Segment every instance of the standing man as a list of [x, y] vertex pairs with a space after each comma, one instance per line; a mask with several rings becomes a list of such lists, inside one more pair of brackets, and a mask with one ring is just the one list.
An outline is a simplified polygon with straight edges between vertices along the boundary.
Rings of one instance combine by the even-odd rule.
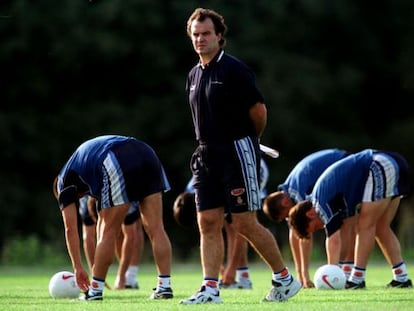
[[224, 52], [226, 26], [223, 17], [213, 10], [198, 7], [187, 20], [187, 33], [199, 58], [199, 63], [193, 67], [188, 76], [186, 88], [188, 95], [198, 146], [191, 159], [191, 169], [193, 174], [200, 240], [201, 258], [203, 273], [202, 285], [198, 292], [189, 298], [181, 301], [182, 304], [222, 303], [218, 286], [220, 269], [224, 255], [224, 243], [222, 233], [225, 213], [226, 220], [232, 223], [233, 228], [249, 242], [272, 271], [272, 288], [263, 300], [268, 301], [285, 301], [300, 291], [301, 285], [289, 272], [283, 260], [275, 238], [269, 230], [259, 223], [256, 213], [261, 207], [259, 180], [260, 158], [259, 139], [265, 129], [267, 113], [262, 94], [256, 87], [254, 75], [250, 69], [236, 58]]
[[[365, 277], [369, 256], [373, 249], [376, 240], [388, 263], [392, 268], [393, 279], [386, 287], [391, 288], [412, 288], [412, 283], [408, 276], [407, 269], [402, 257], [400, 243], [391, 227], [391, 223], [397, 212], [401, 198], [408, 195], [410, 190], [409, 182], [408, 165], [405, 159], [399, 153], [366, 149], [336, 162], [327, 168], [317, 180], [311, 194], [307, 200], [301, 202], [291, 209], [289, 213], [289, 221], [299, 238], [308, 238], [311, 233], [319, 229], [325, 229], [326, 235], [326, 249], [328, 264], [338, 264], [342, 240], [341, 230], [345, 221], [350, 217], [358, 212], [354, 261], [355, 259], [355, 264], [345, 286], [346, 289], [365, 289]], [[343, 203], [338, 205], [339, 200]]]
[[[270, 219], [276, 222], [280, 222], [288, 217], [289, 211], [296, 204], [306, 199], [306, 196], [310, 194], [315, 183], [318, 178], [328, 166], [350, 154], [344, 150], [332, 148], [334, 149], [325, 149], [309, 154], [296, 164], [282, 184], [278, 185], [278, 191], [272, 193], [264, 200], [263, 211]], [[297, 275], [304, 288], [310, 288], [314, 286], [310, 276], [309, 269], [313, 240], [311, 235], [309, 239], [299, 239], [289, 227], [289, 241]], [[353, 265], [354, 226], [352, 222], [349, 222], [348, 230], [345, 237], [349, 237], [349, 242], [343, 243], [350, 248], [346, 249], [342, 255], [340, 264], [345, 273], [349, 275]]]
[[[248, 264], [248, 251], [249, 246], [247, 241], [233, 229], [232, 225], [224, 221], [224, 230], [226, 238], [226, 262], [221, 269], [222, 278], [219, 282], [219, 289], [252, 289], [252, 282], [250, 278], [250, 274]], [[187, 227], [193, 227], [197, 220], [195, 203], [194, 198], [194, 181], [192, 177], [186, 187], [184, 192], [180, 193], [174, 203], [174, 216], [178, 224]], [[269, 171], [266, 163], [262, 157], [260, 167], [260, 187], [261, 199], [265, 199], [267, 195], [266, 185], [268, 180]]]
[[[151, 296], [152, 299], [165, 299], [173, 297], [170, 281], [172, 255], [171, 244], [163, 225], [162, 193], [170, 189], [162, 164], [153, 149], [145, 143], [134, 138], [116, 135], [107, 135], [90, 139], [79, 146], [62, 169], [55, 181], [54, 189], [55, 195], [58, 200], [64, 223], [67, 248], [72, 262], [77, 284], [86, 293], [81, 299], [88, 300], [102, 300], [105, 281], [109, 267], [112, 262], [117, 237], [132, 202], [140, 204], [141, 219], [150, 240], [158, 275], [158, 284]], [[89, 195], [98, 200], [97, 241], [92, 271], [92, 282], [82, 264], [78, 226], [77, 208], [79, 198]]]

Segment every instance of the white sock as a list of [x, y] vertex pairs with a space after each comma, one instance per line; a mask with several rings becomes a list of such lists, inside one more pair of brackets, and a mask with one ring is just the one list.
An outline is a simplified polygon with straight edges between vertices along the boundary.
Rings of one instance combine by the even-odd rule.
[[361, 284], [365, 279], [366, 270], [367, 269], [355, 266], [354, 266], [352, 270], [351, 274], [348, 280], [356, 284]]
[[206, 289], [206, 291], [212, 293], [216, 293], [218, 290], [219, 289], [218, 284], [218, 280], [216, 279], [210, 279], [208, 278], [203, 280], [202, 285], [204, 285]]
[[105, 280], [99, 279], [100, 278], [93, 277], [91, 283], [89, 290], [89, 293], [93, 295], [100, 293], [102, 293], [105, 285]]
[[126, 279], [126, 283], [130, 285], [132, 285], [136, 283], [136, 279], [139, 268], [139, 267], [134, 265], [130, 265], [127, 270], [125, 274]]
[[289, 285], [292, 280], [292, 276], [289, 272], [287, 268], [285, 267], [284, 269], [278, 272], [274, 272], [272, 275], [272, 279], [276, 282], [280, 283], [283, 285]]
[[250, 280], [250, 276], [248, 267], [238, 267], [236, 271], [236, 282], [244, 281], [249, 280]]
[[353, 261], [340, 261], [339, 264], [345, 275], [347, 280], [350, 277], [351, 273], [354, 263]]
[[408, 279], [408, 275], [406, 266], [404, 262], [402, 262], [392, 267], [393, 277], [394, 280], [401, 282], [406, 282]]
[[158, 278], [158, 287], [169, 288], [171, 287], [170, 275], [159, 275]]

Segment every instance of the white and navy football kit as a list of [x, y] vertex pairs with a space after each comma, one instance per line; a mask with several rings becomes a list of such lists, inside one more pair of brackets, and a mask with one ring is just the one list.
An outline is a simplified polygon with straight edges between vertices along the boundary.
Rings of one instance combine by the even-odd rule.
[[334, 148], [332, 149], [326, 149], [318, 151], [308, 155], [296, 164], [289, 174], [284, 183], [278, 186], [278, 190], [284, 191], [295, 204], [306, 199], [306, 196], [310, 194], [315, 183], [318, 178], [327, 167], [332, 164], [348, 155], [349, 153], [343, 150]]
[[207, 65], [203, 67], [200, 63], [193, 67], [188, 76], [186, 88], [188, 95], [197, 140], [199, 144], [191, 159], [191, 169], [193, 174], [197, 209], [204, 210], [224, 206], [227, 212], [234, 213], [261, 209], [261, 203], [259, 185], [260, 155], [259, 144], [255, 127], [250, 118], [249, 111], [257, 102], [264, 102], [263, 96], [256, 86], [254, 74], [249, 68], [237, 59], [220, 50], [214, 59]]
[[79, 199], [79, 214], [83, 225], [86, 226], [92, 226], [96, 224], [94, 220], [89, 211], [88, 206], [88, 195], [85, 195]]
[[[340, 228], [344, 219], [356, 214], [358, 205], [362, 202], [372, 202], [388, 197], [405, 196], [409, 193], [408, 172], [408, 165], [405, 159], [399, 154], [385, 151], [378, 151], [370, 149], [366, 149], [358, 153], [352, 154], [345, 158], [334, 163], [324, 171], [317, 181], [309, 198], [311, 199], [316, 211], [324, 224], [327, 236], [330, 236]], [[339, 205], [334, 202], [341, 200], [344, 205]]]
[[149, 145], [134, 138], [116, 135], [107, 135], [94, 138], [85, 142], [78, 147], [58, 175], [57, 189], [59, 194], [59, 201], [61, 208], [73, 203], [78, 203], [78, 199], [86, 195], [91, 195], [99, 201], [99, 208], [106, 208], [131, 202], [138, 202], [150, 194], [169, 190], [170, 188], [164, 169], [159, 159], [154, 151]]

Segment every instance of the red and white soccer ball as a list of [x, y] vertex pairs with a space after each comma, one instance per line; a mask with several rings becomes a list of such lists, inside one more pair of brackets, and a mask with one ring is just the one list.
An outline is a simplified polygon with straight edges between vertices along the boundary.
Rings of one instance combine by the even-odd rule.
[[76, 283], [76, 278], [73, 272], [65, 271], [60, 271], [53, 275], [49, 282], [49, 294], [54, 298], [76, 298], [80, 295], [80, 290]]
[[326, 264], [322, 266], [317, 269], [314, 275], [314, 284], [317, 289], [330, 290], [335, 290], [344, 289], [346, 281], [346, 277], [343, 271], [339, 266]]

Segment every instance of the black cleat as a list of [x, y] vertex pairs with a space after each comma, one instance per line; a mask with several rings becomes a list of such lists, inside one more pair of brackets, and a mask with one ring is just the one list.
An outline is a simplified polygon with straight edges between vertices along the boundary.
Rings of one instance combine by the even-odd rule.
[[83, 296], [79, 297], [80, 300], [87, 301], [102, 301], [103, 299], [102, 292], [92, 295], [90, 295], [88, 291], [86, 291]]
[[409, 278], [408, 280], [404, 282], [396, 281], [398, 280], [393, 280], [389, 283], [387, 284], [386, 288], [412, 288], [412, 282]]
[[364, 282], [358, 284], [350, 281], [346, 281], [345, 288], [346, 289], [364, 289], [366, 288], [365, 281], [362, 281]]
[[132, 284], [126, 284], [125, 287], [127, 289], [139, 289], [139, 285], [137, 281], [136, 283]]
[[160, 287], [159, 288], [155, 288], [154, 287], [153, 292], [150, 297], [152, 299], [169, 299], [173, 298], [173, 292], [172, 288], [168, 288]]

